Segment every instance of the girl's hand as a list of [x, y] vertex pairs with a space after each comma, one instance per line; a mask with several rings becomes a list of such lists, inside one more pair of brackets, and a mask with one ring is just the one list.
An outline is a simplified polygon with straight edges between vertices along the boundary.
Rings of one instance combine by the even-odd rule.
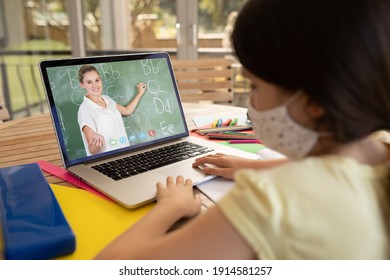
[[145, 93], [146, 89], [146, 84], [142, 82], [138, 83], [137, 82], [137, 86], [136, 84], [138, 91], [138, 93], [142, 95]]
[[220, 176], [224, 177], [228, 179], [233, 179], [235, 173], [238, 169], [245, 168], [249, 168], [253, 167], [254, 163], [255, 163], [253, 159], [248, 159], [236, 156], [227, 155], [225, 154], [218, 153], [216, 154], [208, 155], [204, 157], [197, 158], [192, 165], [195, 168], [200, 166], [205, 174], [212, 175]]
[[177, 207], [178, 211], [182, 211], [182, 217], [190, 218], [196, 215], [200, 212], [201, 204], [200, 198], [197, 196], [194, 197], [192, 185], [192, 181], [188, 179], [184, 180], [183, 176], [178, 176], [175, 182], [173, 177], [169, 176], [166, 180], [166, 187], [161, 182], [157, 183], [157, 203], [167, 203], [168, 205]]

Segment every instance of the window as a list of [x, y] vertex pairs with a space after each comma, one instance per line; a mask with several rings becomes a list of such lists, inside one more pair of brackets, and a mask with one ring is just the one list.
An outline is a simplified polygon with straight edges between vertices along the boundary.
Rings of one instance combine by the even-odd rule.
[[41, 59], [60, 57], [90, 55], [100, 55], [106, 53], [134, 52], [156, 50], [169, 51], [172, 57], [180, 59], [193, 59], [204, 56], [223, 56], [230, 53], [228, 35], [231, 27], [230, 20], [246, 0], [115, 0], [0, 0], [0, 92], [4, 97], [12, 118], [23, 117], [48, 110], [37, 65]]
[[156, 49], [160, 49], [176, 51], [176, 0], [143, 0], [135, 1], [131, 0], [101, 1], [83, 1], [84, 24], [87, 38], [87, 50], [123, 50]]
[[246, 0], [238, 0], [234, 1], [226, 0], [199, 0], [199, 10], [198, 14], [199, 30], [198, 34], [199, 48], [211, 48], [215, 49], [217, 48], [230, 49], [230, 36], [234, 23], [234, 22], [239, 10]]

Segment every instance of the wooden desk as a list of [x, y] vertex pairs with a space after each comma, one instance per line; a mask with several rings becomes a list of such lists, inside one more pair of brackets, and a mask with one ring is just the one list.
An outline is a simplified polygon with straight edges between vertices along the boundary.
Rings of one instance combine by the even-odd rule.
[[[4, 167], [29, 163], [45, 160], [50, 162], [58, 166], [63, 167], [61, 158], [50, 115], [47, 113], [17, 120], [9, 121], [4, 123], [0, 123], [0, 167]], [[217, 115], [238, 115], [247, 113], [245, 108], [231, 106], [210, 104], [184, 103], [183, 106], [189, 129], [195, 128], [192, 118], [196, 116]], [[71, 186], [73, 185], [45, 172], [44, 173], [48, 182], [63, 185]]]

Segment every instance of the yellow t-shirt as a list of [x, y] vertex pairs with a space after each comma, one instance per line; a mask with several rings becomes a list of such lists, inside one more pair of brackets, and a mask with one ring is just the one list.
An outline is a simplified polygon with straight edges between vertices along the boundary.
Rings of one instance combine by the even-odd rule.
[[219, 201], [218, 206], [227, 218], [253, 248], [259, 259], [388, 259], [390, 255], [390, 235], [387, 231], [385, 217], [389, 220], [388, 207], [388, 202], [384, 188], [388, 188], [390, 167], [386, 165], [382, 165], [374, 167], [360, 164], [351, 159], [338, 156], [326, 156], [317, 158], [309, 158], [299, 161], [287, 163], [272, 169], [263, 171], [245, 170], [237, 172], [235, 179], [237, 184], [226, 196]]

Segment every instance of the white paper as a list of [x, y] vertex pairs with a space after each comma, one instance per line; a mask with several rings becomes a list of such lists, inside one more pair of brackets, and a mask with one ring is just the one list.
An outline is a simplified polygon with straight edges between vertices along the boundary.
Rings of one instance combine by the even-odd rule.
[[[198, 189], [213, 201], [216, 202], [228, 192], [234, 185], [234, 181], [221, 177], [217, 177], [213, 179], [199, 184], [197, 186]], [[275, 151], [268, 148], [264, 148], [259, 151], [256, 154], [260, 156], [259, 160], [275, 159], [280, 158], [285, 158], [285, 156]]]
[[274, 150], [272, 150], [266, 147], [265, 147], [261, 149], [255, 154], [259, 155], [259, 159], [264, 160], [270, 159], [287, 158], [284, 155]]
[[208, 197], [213, 201], [216, 202], [228, 192], [234, 185], [234, 181], [221, 177], [218, 177], [213, 179], [197, 185], [197, 188]]

